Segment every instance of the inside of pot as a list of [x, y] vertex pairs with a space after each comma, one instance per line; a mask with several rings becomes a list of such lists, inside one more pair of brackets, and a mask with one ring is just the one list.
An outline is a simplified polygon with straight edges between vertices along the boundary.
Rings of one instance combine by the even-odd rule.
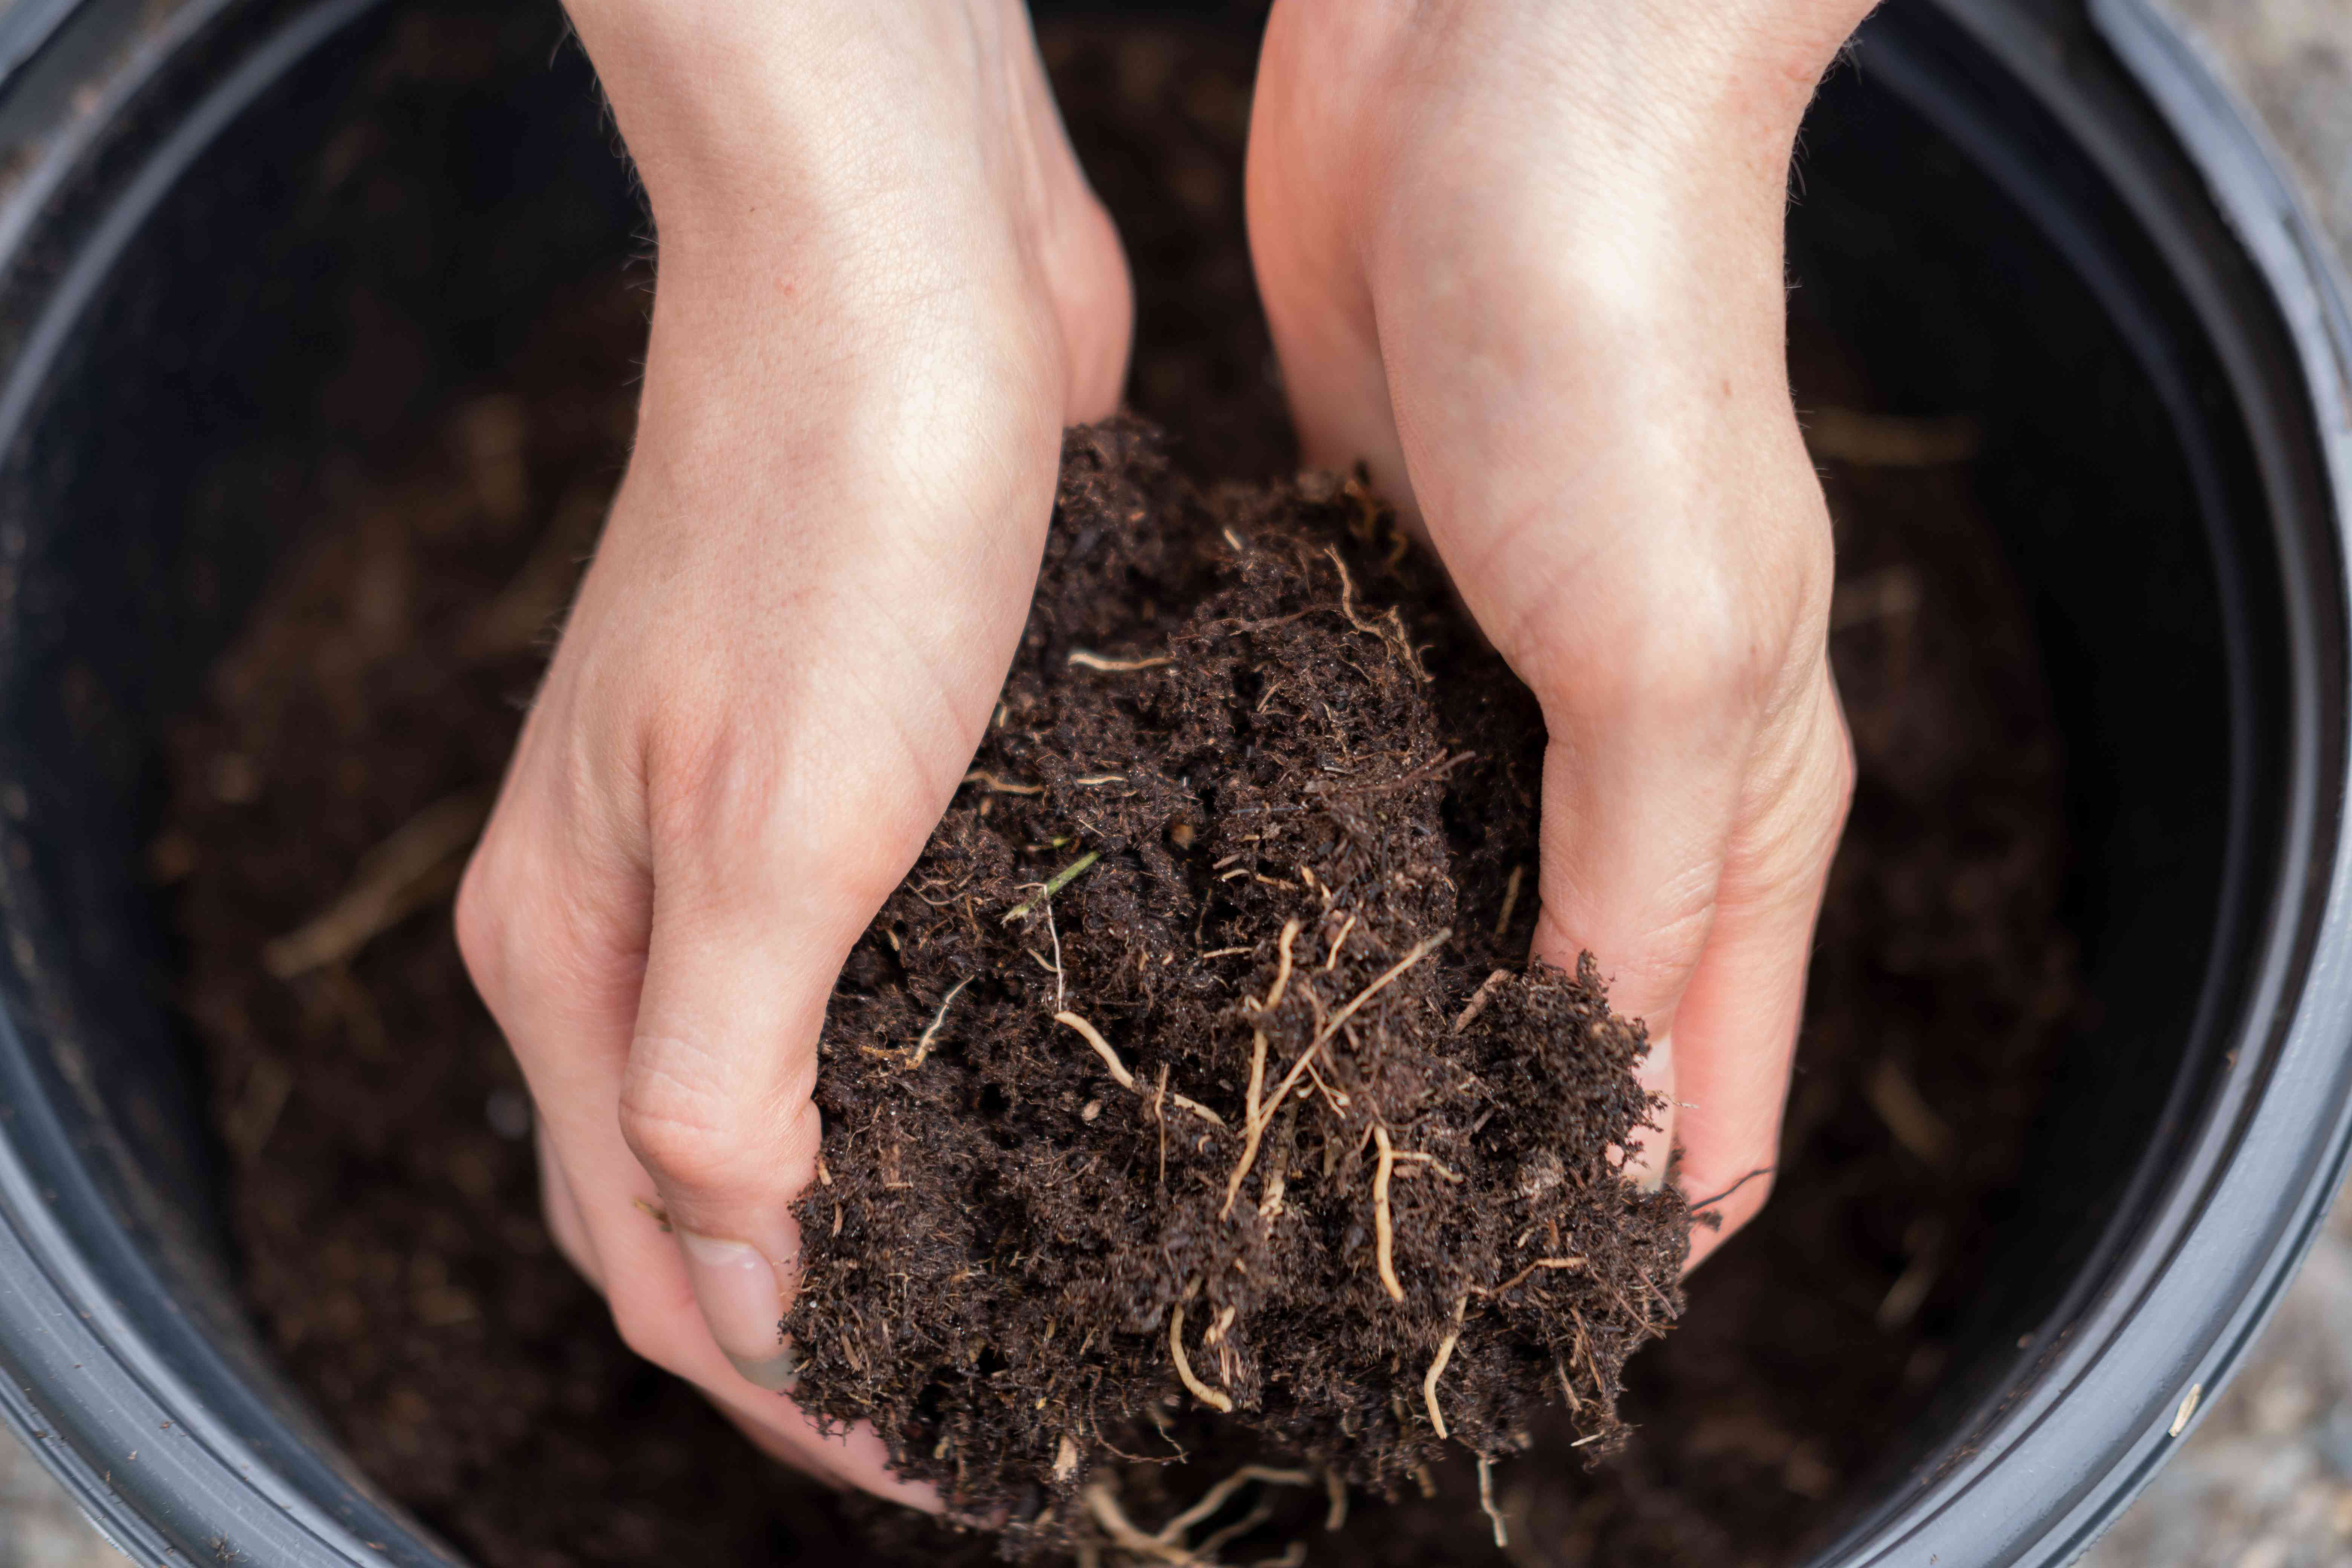
[[[394, 468], [446, 438], [450, 411], [645, 251], [646, 227], [576, 49], [560, 47], [552, 6], [481, 15], [395, 3], [291, 63], [163, 194], [75, 312], [0, 473], [0, 693], [8, 1000], [77, 1163], [59, 1177], [95, 1195], [78, 1221], [125, 1277], [148, 1269], [301, 1436], [319, 1432], [246, 1320], [223, 1194], [237, 1165], [215, 1131], [245, 1085], [211, 1082], [183, 1017], [185, 911], [154, 850], [169, 802], [172, 742], [275, 573], [345, 519], [324, 502], [350, 471]], [[1790, 1552], [1888, 1499], [1897, 1482], [1958, 1440], [1968, 1414], [2024, 1372], [2111, 1252], [2194, 1101], [2210, 1017], [2226, 1001], [2237, 911], [2260, 900], [2256, 802], [2271, 755], [2260, 606], [2271, 593], [2252, 488], [2185, 310], [2053, 129], [1995, 92], [1975, 130], [1937, 116], [1873, 74], [1867, 43], [1809, 122], [1790, 230], [1798, 343], [1828, 343], [1829, 378], [1879, 416], [1967, 442], [1968, 484], [2031, 634], [2062, 756], [2061, 920], [2080, 983], [2044, 1081], [2019, 1088], [2036, 1129], [2023, 1163], [1979, 1203], [1965, 1234], [1848, 1237], [1899, 1276], [1928, 1250], [1968, 1270], [1969, 1288], [1933, 1300], [1941, 1347], [1877, 1466], [1821, 1479], [1780, 1456]], [[1948, 75], [1990, 71], [1925, 7], [1897, 8], [1874, 26], [1885, 45]], [[2070, 230], [2002, 174], [2019, 147], [2042, 157]], [[132, 148], [194, 100], [194, 78], [123, 116]], [[111, 198], [122, 172], [92, 158], [90, 202]], [[834, 1522], [782, 1527], [800, 1551], [820, 1550]], [[520, 1544], [467, 1542], [479, 1554], [520, 1562]], [[2084, 243], [2122, 269], [2087, 276]], [[631, 374], [625, 332], [608, 373]], [[1967, 889], [1923, 889], [1960, 908]]]

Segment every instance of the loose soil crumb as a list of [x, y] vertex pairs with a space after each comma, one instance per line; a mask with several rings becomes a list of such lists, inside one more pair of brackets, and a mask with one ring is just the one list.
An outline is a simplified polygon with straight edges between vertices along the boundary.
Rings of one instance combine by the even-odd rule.
[[1595, 1459], [1622, 1438], [1613, 1406], [1624, 1358], [1678, 1315], [1689, 1217], [1675, 1188], [1643, 1196], [1616, 1174], [1652, 1111], [1632, 1074], [1643, 1031], [1610, 1015], [1596, 970], [1523, 972], [1538, 905], [1517, 892], [1533, 863], [1544, 729], [1533, 700], [1444, 596], [1442, 580], [1358, 481], [1328, 475], [1202, 492], [1171, 468], [1157, 429], [1129, 419], [1071, 433], [1036, 602], [995, 719], [956, 804], [852, 958], [827, 1018], [818, 1084], [829, 1179], [802, 1201], [805, 1277], [786, 1326], [803, 1355], [799, 1397], [832, 1418], [874, 1420], [902, 1472], [937, 1482], [955, 1510], [1053, 1541], [1105, 1529], [1099, 1469], [1118, 1452], [1167, 1451], [1168, 1408], [1211, 1410], [1265, 1441], [1266, 1460], [1391, 1494], [1452, 1442], [1489, 1458], [1524, 1449], [1538, 1409], [1559, 1403]]
[[[289, 1377], [374, 1482], [485, 1566], [984, 1562], [994, 1544], [824, 1492], [771, 1466], [679, 1384], [633, 1358], [543, 1232], [521, 1079], [463, 975], [445, 900], [457, 855], [417, 865], [495, 785], [562, 605], [625, 458], [643, 328], [642, 282], [616, 271], [554, 301], [539, 339], [425, 429], [328, 454], [286, 476], [274, 528], [308, 530], [177, 738], [152, 869], [185, 933], [184, 1006], [207, 1058], [244, 1291]], [[1225, 1424], [1188, 1392], [1160, 1410], [1192, 1458], [1177, 1464], [1156, 1426], [1092, 1474], [1142, 1541], [1206, 1503], [1178, 1534], [1205, 1556], [1379, 1564], [1495, 1560], [1481, 1479], [1521, 1564], [1780, 1564], [1796, 1559], [1931, 1397], [2013, 1191], [2042, 1083], [2082, 1001], [2059, 900], [2066, 857], [2057, 744], [2025, 605], [1961, 464], [1901, 468], [1831, 464], [1825, 475], [1840, 549], [1832, 653], [1855, 741], [1861, 784], [1824, 906], [1773, 1202], [1695, 1275], [1675, 1331], [1625, 1364], [1624, 1449], [1588, 1473], [1556, 1404], [1528, 1425], [1535, 1449], [1481, 1469], [1464, 1455], [1412, 1473], [1400, 1502], [1329, 1492], [1323, 1477], [1212, 1446]], [[1066, 119], [1137, 263], [1139, 331], [1130, 403], [1168, 427], [1176, 469], [1265, 479], [1293, 461], [1242, 239], [1239, 175], [1250, 52], [1230, 40], [1112, 26], [1047, 35]], [[1229, 1119], [1246, 1093], [1246, 1059], [1171, 1060], [1167, 1092], [1102, 972], [1063, 995], [1159, 1103], [1150, 1172], [1103, 1163], [1066, 1191], [1111, 1194], [1110, 1173], [1158, 1197], [1157, 1132], [1171, 1132], [1170, 1178], [1230, 1179], [1218, 1131], [1175, 1102], [1184, 1093]], [[1254, 882], [1223, 1008], [1271, 989], [1282, 923], [1297, 913], [1292, 984], [1323, 961], [1319, 893]], [[1024, 1020], [1024, 1040], [1078, 1127], [1138, 1112], [1081, 1033]], [[880, 1047], [901, 1055], [940, 1019], [917, 1079], [973, 1070], [968, 1000], [925, 978]], [[1120, 660], [1165, 655], [1195, 601], [1171, 592], [1157, 618], [1066, 626], [1064, 647]], [[1801, 403], [1869, 409], [1869, 386], [1801, 323], [1794, 367]], [[1055, 890], [1051, 929], [1020, 923], [1050, 962], [1098, 870], [1139, 879], [1148, 833]], [[1216, 1315], [1192, 1309], [1180, 1339], [1204, 1387], [1296, 1397], [1204, 1344]], [[1091, 756], [1061, 744], [1057, 797], [994, 794], [991, 820], [1020, 805], [1051, 840], [1049, 798], [1093, 810]], [[1509, 881], [1497, 855], [1454, 890], [1462, 942], [1489, 930]], [[1356, 1311], [1385, 1309], [1422, 1345], [1431, 1321], [1373, 1286], [1360, 1244], [1340, 1247]], [[327, 960], [279, 979], [264, 952], [339, 907]], [[1237, 1205], [1264, 1203], [1265, 1170], [1322, 1169], [1295, 1113], [1288, 1161], [1270, 1128]], [[1410, 1297], [1456, 1275], [1407, 1219], [1392, 1264]], [[1362, 616], [1418, 602], [1348, 545]], [[1272, 559], [1301, 607], [1331, 600], [1313, 551]], [[1431, 651], [1432, 736], [1475, 729], [1443, 706], [1466, 689]], [[1397, 988], [1444, 1013], [1475, 967], [1457, 964]], [[1298, 622], [1348, 640], [1370, 683], [1388, 652], [1321, 609]], [[1004, 877], [1048, 881], [1096, 845], [1013, 856]], [[1449, 1184], [1391, 1166], [1391, 1197], [1410, 1216]], [[1448, 1424], [1469, 1421], [1459, 1345], [1435, 1385]], [[1046, 763], [997, 753], [984, 764], [1016, 786], [1047, 784]], [[1064, 667], [1131, 695], [1158, 672]], [[1397, 1366], [1409, 1431], [1428, 1367]], [[898, 980], [888, 968], [850, 978], [872, 1000]], [[1356, 1152], [1361, 1220], [1378, 1146]], [[548, 40], [533, 37], [512, 68], [543, 70]], [[1170, 864], [1197, 861], [1158, 828]]]

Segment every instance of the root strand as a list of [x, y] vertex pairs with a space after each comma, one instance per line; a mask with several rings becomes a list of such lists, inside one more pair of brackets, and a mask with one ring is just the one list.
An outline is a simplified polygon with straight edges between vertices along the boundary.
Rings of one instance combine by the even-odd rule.
[[1343, 923], [1338, 935], [1333, 941], [1321, 968], [1322, 972], [1328, 973], [1335, 965], [1340, 956], [1340, 952], [1357, 923], [1358, 914], [1350, 911]]
[[1095, 1026], [1082, 1016], [1073, 1012], [1065, 1011], [1055, 1014], [1055, 1021], [1078, 1034], [1101, 1058], [1115, 1079], [1124, 1088], [1138, 1093], [1134, 1078], [1116, 1051]]
[[1036, 795], [1044, 794], [1045, 786], [1040, 784], [1015, 783], [983, 770], [973, 770], [966, 774], [961, 782], [966, 784], [979, 784], [989, 793], [1017, 795]]
[[1169, 1065], [1163, 1061], [1160, 1067], [1157, 1089], [1152, 1101], [1153, 1117], [1158, 1129], [1158, 1184], [1164, 1189], [1165, 1178], [1166, 1133], [1164, 1116], [1164, 1102], [1166, 1098]]
[[1509, 976], [1509, 970], [1498, 968], [1491, 973], [1476, 990], [1451, 1026], [1451, 1033], [1458, 1035], [1484, 1010], [1496, 987]]
[[1234, 1403], [1227, 1394], [1202, 1382], [1194, 1373], [1186, 1355], [1181, 1341], [1181, 1331], [1184, 1316], [1184, 1307], [1180, 1302], [1171, 1309], [1170, 1326], [1170, 1343], [1172, 1361], [1181, 1381], [1198, 1401], [1223, 1413], [1231, 1413]]
[[1449, 928], [1417, 944], [1402, 959], [1335, 1011], [1318, 1032], [1318, 1045], [1337, 1034], [1344, 1024], [1372, 997], [1450, 939], [1452, 932]]
[[1203, 1121], [1221, 1129], [1226, 1128], [1227, 1124], [1220, 1113], [1182, 1093], [1170, 1093], [1168, 1097], [1170, 1101]]
[[1246, 1094], [1244, 1146], [1229, 1179], [1223, 1204], [1220, 1211], [1220, 1221], [1229, 1217], [1243, 1183], [1255, 1162], [1265, 1125], [1260, 1112], [1265, 1058], [1268, 1042], [1265, 1030], [1254, 1031], [1253, 1058]]
[[1279, 1106], [1307, 1071], [1315, 1055], [1368, 1001], [1448, 940], [1452, 934], [1449, 928], [1414, 946], [1405, 956], [1339, 1007], [1326, 1021], [1265, 1103]]
[[954, 986], [945, 996], [932, 1021], [919, 1038], [915, 1051], [905, 1065], [908, 1069], [919, 1068], [927, 1057], [943, 1024], [949, 1009], [957, 995], [971, 983], [972, 977], [968, 976]]
[[1521, 891], [1525, 865], [1515, 865], [1507, 878], [1499, 913], [1494, 930], [1494, 934], [1498, 940], [1506, 936]]
[[[1163, 1544], [1177, 1543], [1190, 1529], [1213, 1516], [1238, 1489], [1255, 1481], [1271, 1485], [1306, 1487], [1313, 1483], [1313, 1477], [1307, 1471], [1247, 1464], [1217, 1483], [1191, 1506], [1164, 1525], [1153, 1539]], [[1205, 1546], [1200, 1550], [1204, 1553], [1210, 1549]]]
[[[1372, 1131], [1379, 1154], [1372, 1187], [1375, 1225], [1376, 1263], [1383, 1286], [1391, 1299], [1402, 1303], [1406, 1296], [1393, 1268], [1393, 1231], [1390, 1202], [1390, 1188], [1396, 1155], [1385, 1126], [1375, 1123]], [[1441, 1437], [1445, 1434], [1441, 1417], [1435, 1422]], [[1440, 1355], [1450, 1352], [1450, 1341], [1446, 1351]]]
[[263, 950], [264, 967], [275, 977], [285, 981], [353, 955], [378, 935], [456, 887], [464, 855], [476, 839], [490, 805], [487, 796], [468, 790], [440, 799], [416, 815], [360, 859], [353, 880], [331, 904], [298, 929], [268, 943]]
[[1391, 605], [1377, 621], [1367, 621], [1355, 611], [1353, 582], [1337, 548], [1327, 546], [1325, 552], [1338, 569], [1340, 577], [1343, 616], [1358, 632], [1375, 637], [1391, 648], [1399, 661], [1418, 683], [1428, 684], [1431, 679], [1423, 667], [1404, 626], [1399, 608]]
[[1129, 1519], [1107, 1483], [1097, 1481], [1085, 1488], [1081, 1495], [1094, 1521], [1118, 1546], [1145, 1557], [1170, 1563], [1182, 1564], [1191, 1562], [1191, 1554], [1181, 1548], [1158, 1540], [1143, 1531]]
[[1295, 917], [1286, 921], [1279, 938], [1279, 962], [1277, 973], [1264, 1001], [1257, 1005], [1257, 1011], [1262, 1015], [1270, 1013], [1279, 1003], [1286, 988], [1293, 968], [1293, 946], [1302, 923]]
[[[1265, 1064], [1268, 1044], [1267, 1034], [1262, 1029], [1254, 1031], [1252, 1060], [1245, 1092], [1245, 1125], [1254, 1127], [1260, 1121]], [[1254, 1152], [1255, 1145], [1254, 1139], [1250, 1147]]]
[[1465, 1178], [1426, 1152], [1401, 1151], [1393, 1152], [1393, 1159], [1400, 1163], [1410, 1163], [1423, 1165], [1443, 1179], [1453, 1184], [1461, 1184]]
[[1263, 1193], [1257, 1210], [1262, 1220], [1271, 1220], [1281, 1213], [1286, 1180], [1287, 1152], [1290, 1146], [1295, 1112], [1285, 1110], [1280, 1140], [1286, 1151], [1285, 1156], [1276, 1162], [1262, 1183]]
[[1481, 1508], [1492, 1523], [1494, 1543], [1498, 1550], [1508, 1546], [1508, 1531], [1505, 1517], [1496, 1503], [1493, 1490], [1492, 1460], [1482, 1454], [1477, 1460], [1477, 1470]]
[[1271, 1499], [1262, 1499], [1239, 1519], [1209, 1534], [1192, 1551], [1192, 1561], [1202, 1565], [1213, 1564], [1215, 1552], [1228, 1542], [1245, 1535], [1266, 1522], [1273, 1516], [1274, 1507]]
[[1163, 655], [1128, 659], [1109, 658], [1083, 650], [1074, 650], [1068, 655], [1067, 665], [1108, 672], [1132, 672], [1166, 666], [1174, 662], [1172, 656]]
[[1503, 1283], [1493, 1288], [1471, 1287], [1471, 1293], [1486, 1297], [1498, 1297], [1508, 1292], [1538, 1271], [1548, 1269], [1581, 1269], [1587, 1261], [1583, 1257], [1542, 1258], [1530, 1263]]
[[1601, 1374], [1589, 1336], [1580, 1315], [1571, 1305], [1569, 1310], [1576, 1332], [1578, 1349], [1584, 1356], [1588, 1370], [1594, 1379], [1597, 1397], [1606, 1395], [1606, 1384]]
[[1437, 1396], [1437, 1385], [1460, 1339], [1462, 1318], [1467, 1297], [1457, 1301], [1454, 1312], [1454, 1324], [1440, 1342], [1434, 1357], [1423, 1380], [1424, 1401], [1434, 1431], [1442, 1441], [1450, 1436]]

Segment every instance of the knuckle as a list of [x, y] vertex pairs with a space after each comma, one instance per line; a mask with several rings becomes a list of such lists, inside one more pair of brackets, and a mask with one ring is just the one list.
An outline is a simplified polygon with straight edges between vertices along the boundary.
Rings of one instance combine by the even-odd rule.
[[778, 1177], [815, 1083], [814, 1053], [793, 1052], [756, 1067], [765, 1092], [748, 1091], [751, 1071], [727, 1070], [722, 1063], [691, 1080], [658, 1063], [646, 1064], [634, 1056], [624, 1081], [618, 1110], [620, 1130], [632, 1152], [667, 1189], [709, 1195], [773, 1181]]
[[1851, 729], [1844, 717], [1842, 708], [1832, 696], [1831, 702], [1833, 736], [1832, 743], [1832, 792], [1835, 805], [1833, 835], [1841, 833], [1849, 817], [1859, 782], [1859, 763]]
[[610, 877], [590, 875], [521, 840], [520, 830], [506, 830], [496, 818], [461, 879], [450, 917], [461, 962], [476, 989], [520, 1052], [528, 1054], [541, 1042], [514, 1036], [517, 1019], [538, 1014], [552, 1000], [574, 1008], [592, 1002], [603, 1008], [621, 1005], [633, 986], [635, 969], [626, 960], [637, 942], [634, 900]]
[[676, 1352], [666, 1314], [647, 1303], [637, 1290], [624, 1289], [614, 1291], [609, 1310], [616, 1332], [630, 1351], [643, 1359], [682, 1375], [682, 1359]]
[[623, 1138], [640, 1162], [666, 1186], [703, 1192], [723, 1184], [740, 1162], [739, 1137], [727, 1122], [696, 1115], [673, 1094], [641, 1089], [634, 1073], [629, 1086], [625, 1089], [618, 1113]]
[[646, 719], [641, 741], [647, 834], [656, 861], [711, 832], [723, 812], [727, 784], [742, 775], [739, 751], [725, 726], [706, 721], [691, 705], [680, 704], [659, 708]]
[[1674, 618], [1675, 632], [1648, 674], [1646, 700], [1673, 715], [1685, 715], [1727, 709], [1745, 713], [1763, 708], [1783, 662], [1782, 638], [1755, 599], [1718, 585], [1699, 595], [1697, 614]]
[[[1519, 665], [1538, 694], [1555, 694], [1585, 718], [1612, 723], [1636, 718], [1677, 724], [1707, 723], [1735, 715], [1752, 721], [1767, 711], [1786, 685], [1802, 616], [1791, 605], [1801, 595], [1756, 582], [1747, 574], [1713, 563], [1672, 574], [1670, 582], [1628, 584], [1608, 605], [1526, 616]], [[1563, 596], [1548, 592], [1541, 596], [1556, 606]]]
[[487, 834], [463, 874], [452, 910], [453, 931], [462, 963], [478, 991], [494, 1008], [509, 989], [511, 967], [509, 958], [510, 899], [505, 894], [509, 880], [502, 868], [502, 856], [497, 841]]

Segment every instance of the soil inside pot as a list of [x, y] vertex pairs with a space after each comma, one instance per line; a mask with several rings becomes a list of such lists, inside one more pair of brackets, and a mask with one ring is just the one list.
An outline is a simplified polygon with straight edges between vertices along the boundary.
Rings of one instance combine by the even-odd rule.
[[[451, 406], [430, 441], [321, 455], [287, 515], [315, 520], [174, 743], [173, 797], [152, 868], [174, 892], [188, 948], [184, 1005], [208, 1056], [246, 1292], [274, 1348], [364, 1469], [443, 1533], [493, 1568], [598, 1563], [933, 1560], [992, 1549], [871, 1505], [830, 1497], [770, 1467], [683, 1388], [631, 1358], [541, 1227], [521, 1081], [457, 963], [445, 903], [625, 452], [644, 298], [618, 275], [583, 285], [508, 369]], [[1842, 417], [1825, 479], [1840, 536], [1832, 652], [1855, 737], [1862, 783], [1822, 920], [1776, 1194], [1764, 1215], [1696, 1276], [1675, 1331], [1625, 1365], [1625, 1449], [1590, 1473], [1564, 1450], [1579, 1433], [1557, 1405], [1529, 1420], [1536, 1452], [1496, 1466], [1492, 1489], [1520, 1562], [1787, 1562], [1927, 1403], [2016, 1177], [2044, 1073], [2082, 1001], [2058, 902], [2065, 854], [2057, 747], [2025, 612], [1960, 460], [1920, 465], [1916, 442], [1873, 449], [1868, 418]], [[1245, 48], [1160, 31], [1068, 28], [1048, 39], [1066, 119], [1137, 267], [1139, 332], [1131, 402], [1174, 432], [1173, 461], [1205, 479], [1281, 474], [1292, 453], [1241, 239], [1239, 168], [1248, 96]], [[1274, 1505], [1224, 1555], [1250, 1562], [1299, 1543], [1321, 1561], [1445, 1562], [1493, 1550], [1470, 1465], [1413, 1458], [1403, 1502], [1357, 1502], [1331, 1535], [1323, 1497], [1245, 1486], [1208, 1529]], [[1139, 1517], [1164, 1518], [1226, 1475], [1230, 1455], [1126, 1468], [1119, 1479]], [[1869, 390], [1836, 347], [1799, 332], [1794, 370], [1807, 405], [1867, 410]], [[1271, 932], [1253, 929], [1234, 994], [1265, 994]], [[1513, 850], [1499, 843], [1468, 906], [1496, 907]], [[1118, 1104], [1099, 1077], [1076, 1100]]]

